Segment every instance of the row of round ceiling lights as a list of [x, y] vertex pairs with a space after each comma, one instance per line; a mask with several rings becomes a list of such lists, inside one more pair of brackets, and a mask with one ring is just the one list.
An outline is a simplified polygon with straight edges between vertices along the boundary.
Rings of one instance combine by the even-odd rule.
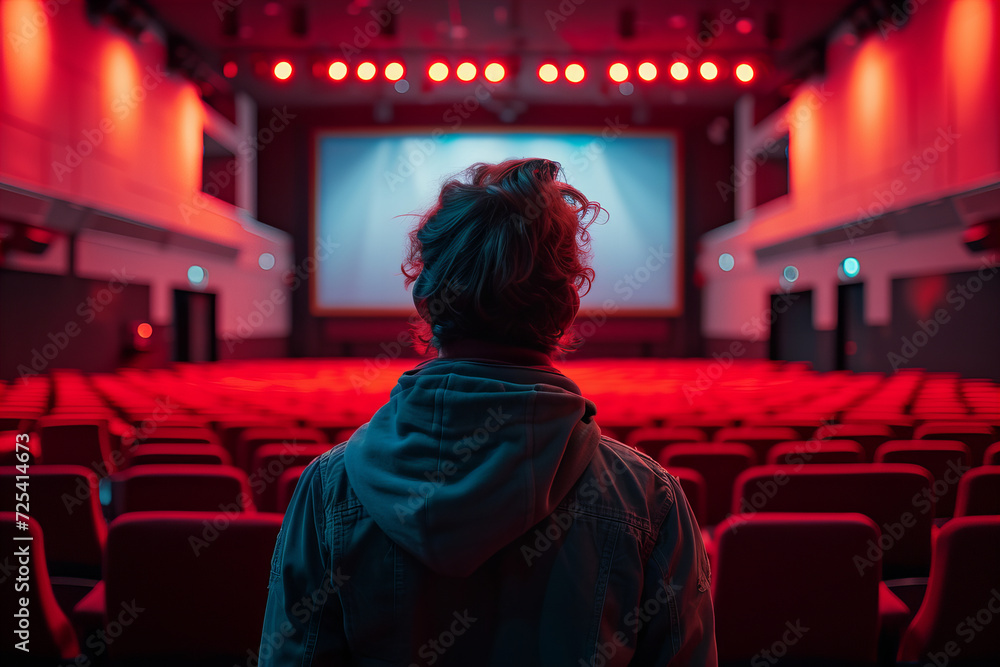
[[[462, 61], [452, 70], [451, 66], [443, 60], [437, 60], [428, 65], [426, 73], [429, 80], [439, 83], [446, 81], [453, 73], [455, 78], [463, 82], [473, 82], [480, 73], [490, 83], [500, 83], [507, 75], [507, 69], [500, 61], [489, 61], [481, 70], [473, 61]], [[544, 62], [537, 69], [538, 79], [547, 84], [555, 83], [560, 77], [572, 84], [582, 83], [587, 77], [587, 69], [579, 62], [572, 62], [561, 68], [554, 62]], [[352, 67], [342, 59], [328, 62], [316, 62], [313, 67], [313, 76], [326, 77], [334, 81], [343, 81], [351, 75]], [[375, 62], [365, 60], [353, 68], [354, 77], [362, 81], [372, 81], [380, 75], [380, 68]], [[616, 83], [626, 83], [632, 75], [630, 67], [625, 62], [614, 62], [607, 69], [607, 78]], [[697, 65], [697, 73], [703, 81], [715, 81], [723, 73], [719, 64], [712, 60], [706, 60]], [[402, 62], [390, 61], [381, 68], [381, 74], [387, 81], [396, 82], [404, 78], [407, 70]], [[635, 68], [635, 73], [642, 81], [651, 82], [658, 78], [659, 70], [655, 62], [647, 60], [639, 63]], [[671, 78], [679, 82], [689, 80], [693, 66], [681, 61], [673, 61], [667, 69]], [[289, 60], [278, 60], [271, 68], [272, 75], [280, 81], [288, 81], [294, 76], [295, 68]], [[747, 62], [739, 62], [733, 69], [733, 77], [743, 83], [750, 83], [756, 74], [753, 66]], [[231, 78], [238, 74], [238, 66], [233, 61], [224, 65], [224, 74]]]

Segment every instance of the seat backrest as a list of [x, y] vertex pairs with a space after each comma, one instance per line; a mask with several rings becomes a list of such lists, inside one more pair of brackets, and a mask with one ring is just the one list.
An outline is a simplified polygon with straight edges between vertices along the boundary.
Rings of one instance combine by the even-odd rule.
[[896, 437], [892, 428], [887, 425], [875, 423], [848, 423], [844, 424], [834, 424], [821, 429], [812, 437], [822, 437], [841, 440], [852, 440], [861, 446], [865, 453], [865, 462], [872, 462], [878, 446]]
[[262, 445], [267, 444], [291, 445], [314, 444], [327, 443], [326, 434], [317, 429], [305, 428], [279, 428], [259, 427], [257, 428], [249, 428], [241, 432], [237, 439], [234, 460], [236, 466], [249, 472], [255, 450]]
[[1000, 465], [1000, 441], [999, 441], [992, 444], [985, 450], [984, 455], [983, 465]]
[[255, 511], [246, 475], [243, 471], [231, 466], [204, 464], [152, 464], [132, 467], [114, 475], [111, 479], [111, 497], [115, 516], [134, 511], [199, 511], [231, 514], [236, 512]]
[[[233, 656], [242, 665], [249, 651], [257, 652], [266, 601], [270, 562], [282, 518], [276, 514], [231, 515], [223, 527], [207, 522], [203, 513], [173, 512], [133, 512], [114, 520], [109, 528], [106, 585], [106, 609], [114, 611], [139, 607], [143, 610], [132, 615], [128, 629], [107, 646], [112, 659], [148, 656]], [[188, 664], [181, 658], [174, 664]]]
[[130, 467], [138, 465], [163, 464], [202, 464], [231, 465], [231, 459], [229, 455], [221, 446], [204, 443], [156, 443], [139, 445], [129, 449], [126, 454], [126, 466]]
[[968, 447], [961, 442], [944, 440], [894, 440], [881, 445], [876, 452], [875, 459], [876, 463], [907, 463], [921, 466], [930, 472], [934, 480], [932, 491], [935, 497], [935, 517], [951, 517], [954, 513], [958, 485], [961, 478], [971, 466], [971, 455]]
[[42, 463], [56, 465], [62, 464], [80, 465], [94, 471], [101, 478], [117, 471], [117, 464], [112, 454], [107, 422], [103, 420], [65, 419], [54, 417], [47, 417], [40, 420], [38, 428]]
[[771, 647], [782, 643], [782, 658], [804, 661], [809, 659], [874, 664], [879, 630], [878, 604], [880, 575], [878, 566], [860, 573], [853, 563], [854, 555], [864, 552], [870, 542], [878, 542], [879, 532], [871, 518], [855, 513], [770, 513], [753, 515], [732, 515], [717, 526], [712, 586], [719, 662], [740, 661], [744, 664], [772, 664], [766, 659], [778, 654]]
[[[19, 665], [27, 657], [51, 658], [53, 664], [59, 659], [71, 659], [78, 656], [80, 649], [74, 629], [56, 601], [49, 576], [45, 555], [47, 547], [41, 525], [33, 517], [24, 521], [13, 512], [0, 512], [0, 537], [5, 547], [1, 561], [11, 574], [7, 576], [4, 594], [0, 596], [0, 611], [3, 615], [3, 623], [8, 627], [0, 652], [6, 665]], [[14, 591], [15, 575], [22, 567], [27, 568], [27, 588]], [[25, 640], [30, 653], [25, 653], [16, 648], [16, 644]], [[22, 607], [20, 603], [22, 598], [27, 598], [28, 606]], [[24, 636], [17, 633], [21, 626], [26, 627]], [[27, 555], [22, 562], [22, 552]]]
[[[0, 430], [0, 466], [13, 466], [26, 463], [30, 465], [37, 463], [40, 453], [37, 435], [15, 430], [11, 431]], [[26, 441], [24, 435], [28, 436]]]
[[256, 449], [248, 478], [254, 495], [255, 504], [258, 510], [268, 512], [279, 511], [277, 507], [278, 489], [278, 482], [283, 472], [289, 468], [304, 466], [330, 449], [328, 444], [297, 444], [293, 445], [275, 444], [265, 444]]
[[954, 518], [943, 526], [936, 539], [933, 565], [923, 602], [902, 639], [898, 656], [901, 661], [918, 661], [922, 664], [936, 655], [955, 656], [955, 650], [948, 651], [950, 644], [958, 648], [960, 659], [994, 660], [991, 664], [1000, 664], [1000, 633], [989, 622], [997, 623], [1000, 612], [1000, 516]]
[[766, 460], [768, 451], [770, 447], [780, 442], [795, 440], [799, 439], [799, 435], [794, 429], [786, 427], [777, 427], [749, 426], [747, 427], [735, 427], [723, 429], [716, 433], [713, 439], [717, 442], [737, 442], [745, 444], [754, 450], [758, 460], [762, 461]]
[[714, 525], [723, 520], [730, 510], [733, 485], [739, 474], [756, 463], [756, 454], [746, 445], [735, 443], [695, 443], [669, 445], [661, 451], [658, 460], [668, 471], [677, 466], [697, 470], [705, 479], [706, 495], [705, 519], [706, 525]]
[[137, 428], [130, 434], [123, 435], [123, 442], [133, 447], [160, 443], [219, 444], [218, 436], [207, 426], [166, 426], [158, 425], [154, 428], [150, 429]]
[[767, 464], [790, 465], [819, 464], [827, 463], [842, 464], [864, 462], [865, 454], [859, 443], [849, 440], [812, 440], [791, 441], [779, 443], [769, 449], [767, 459]]
[[890, 428], [891, 438], [900, 439], [910, 439], [913, 435], [915, 418], [911, 415], [898, 412], [888, 412], [877, 410], [862, 410], [856, 409], [846, 412], [842, 417], [842, 421], [845, 425], [850, 424], [885, 427]]
[[282, 472], [277, 483], [277, 491], [275, 511], [282, 513], [286, 511], [297, 487], [298, 481], [306, 467], [304, 465], [289, 468]]
[[971, 421], [958, 421], [954, 422], [927, 422], [917, 427], [914, 432], [914, 439], [933, 440], [951, 440], [963, 442], [970, 450], [972, 457], [972, 465], [982, 465], [984, 458], [985, 452], [989, 445], [997, 439], [997, 434], [993, 427], [986, 423]]
[[741, 473], [735, 483], [733, 494], [733, 513], [776, 512], [855, 512], [863, 514], [875, 521], [883, 536], [881, 541], [857, 555], [858, 570], [874, 568], [881, 560], [883, 573], [886, 578], [925, 576], [929, 569], [933, 515], [932, 477], [924, 468], [907, 464], [819, 464], [801, 467], [768, 465], [752, 468]]
[[[95, 473], [81, 466], [69, 465], [39, 465], [31, 467], [29, 477], [30, 515], [38, 521], [47, 534], [46, 545], [46, 557], [49, 572], [56, 576], [68, 576], [99, 579], [107, 530], [99, 502], [98, 487], [99, 482]], [[0, 468], [0, 476], [6, 488], [14, 489], [19, 472], [15, 467]], [[9, 492], [0, 499], [0, 510], [15, 511], [14, 494]]]
[[668, 472], [677, 478], [700, 527], [706, 525], [706, 485], [704, 477], [697, 470], [676, 466], [671, 468]]
[[969, 470], [961, 479], [958, 488], [955, 512], [955, 517], [982, 515], [1000, 515], [1000, 465], [985, 465]]
[[692, 427], [697, 428], [703, 431], [708, 439], [712, 439], [715, 434], [721, 429], [731, 427], [734, 422], [732, 418], [721, 415], [713, 414], [701, 414], [699, 415], [676, 415], [669, 418], [667, 425], [671, 427]]
[[703, 430], [693, 427], [662, 427], [656, 428], [648, 427], [632, 430], [627, 439], [626, 444], [645, 453], [651, 457], [655, 458], [663, 448], [668, 445], [683, 442], [698, 442], [707, 440]]
[[809, 417], [803, 416], [799, 417], [786, 415], [785, 416], [767, 415], [765, 416], [756, 416], [744, 421], [742, 426], [755, 428], [766, 427], [770, 427], [789, 428], [795, 430], [797, 434], [797, 439], [807, 439], [818, 429], [822, 427], [823, 420], [818, 417]]

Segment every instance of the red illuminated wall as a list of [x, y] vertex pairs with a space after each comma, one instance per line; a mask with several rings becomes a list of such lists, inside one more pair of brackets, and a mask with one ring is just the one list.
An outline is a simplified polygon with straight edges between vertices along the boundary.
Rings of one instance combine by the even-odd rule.
[[[0, 184], [46, 198], [66, 201], [139, 223], [150, 231], [146, 236], [79, 229], [74, 242], [61, 235], [42, 257], [12, 254], [4, 260], [6, 268], [103, 280], [125, 269], [134, 283], [150, 286], [150, 321], [163, 328], [172, 324], [173, 289], [189, 289], [186, 269], [194, 263], [208, 269], [207, 290], [218, 294], [218, 338], [239, 336], [241, 343], [232, 350], [220, 344], [223, 354], [251, 349], [254, 340], [276, 341], [268, 350], [273, 354], [283, 352], [291, 326], [288, 298], [273, 299], [275, 292], [287, 297], [288, 287], [282, 278], [293, 265], [290, 236], [261, 224], [244, 211], [200, 193], [204, 127], [215, 123], [190, 82], [165, 70], [166, 56], [162, 37], [148, 32], [135, 40], [102, 21], [94, 26], [85, 15], [83, 0], [3, 0], [0, 4], [0, 34], [4, 35], [0, 71]], [[266, 251], [275, 257], [274, 269], [263, 271], [257, 258]], [[18, 221], [58, 228], [61, 221], [42, 218]], [[202, 251], [205, 241], [224, 252]], [[266, 318], [257, 311], [267, 301]], [[251, 316], [257, 326], [245, 326]]]
[[[980, 268], [986, 260], [965, 250], [957, 227], [918, 234], [866, 234], [863, 227], [810, 249], [809, 244], [763, 260], [757, 254], [761, 249], [900, 209], [1000, 182], [1000, 51], [1000, 10], [997, 0], [959, 0], [912, 3], [917, 8], [903, 27], [886, 24], [853, 45], [844, 39], [833, 39], [828, 50], [827, 74], [803, 86], [787, 106], [747, 133], [781, 123], [789, 129], [790, 195], [744, 212], [736, 222], [704, 235], [697, 265], [706, 278], [701, 329], [709, 341], [766, 340], [768, 331], [753, 324], [767, 314], [769, 293], [778, 291], [782, 267], [795, 264], [800, 276], [793, 289], [814, 290], [814, 327], [822, 333], [836, 328], [838, 264], [847, 255], [859, 258], [866, 297], [866, 324], [887, 328], [892, 316], [891, 281], [899, 277], [948, 274]], [[736, 172], [754, 169], [751, 155], [736, 151]], [[736, 258], [735, 268], [727, 273], [719, 269], [718, 256], [726, 251]]]

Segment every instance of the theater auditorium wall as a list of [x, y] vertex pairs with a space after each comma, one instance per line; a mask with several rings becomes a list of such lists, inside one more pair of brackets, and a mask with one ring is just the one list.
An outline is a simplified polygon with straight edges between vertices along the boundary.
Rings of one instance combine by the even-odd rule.
[[[93, 23], [86, 18], [83, 1], [47, 2], [28, 0], [1, 4], [0, 33], [4, 35], [0, 85], [0, 219], [52, 232], [47, 249], [39, 255], [15, 251], [4, 254], [3, 268], [30, 274], [17, 277], [21, 288], [44, 294], [53, 289], [46, 274], [65, 278], [65, 293], [73, 293], [80, 280], [106, 284], [124, 275], [131, 284], [148, 289], [148, 320], [154, 327], [157, 345], [170, 346], [174, 289], [202, 290], [216, 294], [219, 357], [283, 354], [291, 328], [288, 290], [294, 266], [291, 237], [254, 219], [256, 151], [243, 153], [241, 209], [202, 192], [203, 133], [210, 131], [236, 146], [252, 146], [257, 132], [255, 108], [245, 109], [233, 123], [203, 104], [193, 83], [166, 69], [166, 49], [161, 35], [151, 31], [135, 39], [105, 22]], [[75, 306], [63, 312], [57, 303], [38, 300], [28, 313], [15, 314], [37, 322], [32, 330], [4, 326], [4, 356], [30, 352], [33, 342], [26, 337], [57, 330], [78, 317]], [[74, 365], [74, 357], [87, 354], [70, 346], [52, 365]], [[187, 278], [190, 266], [204, 268], [208, 279], [194, 286]], [[274, 258], [273, 268], [263, 271], [259, 258], [266, 253]], [[92, 344], [114, 347], [122, 341], [97, 338]]]
[[[737, 108], [734, 170], [717, 185], [718, 195], [736, 199], [736, 221], [703, 235], [697, 265], [705, 277], [701, 321], [709, 352], [720, 354], [739, 343], [744, 356], [767, 356], [772, 293], [812, 291], [812, 325], [818, 341], [814, 361], [821, 369], [834, 367], [841, 262], [846, 256], [859, 259], [860, 273], [846, 282], [862, 282], [869, 349], [858, 370], [892, 370], [896, 367], [924, 367], [1000, 376], [1000, 349], [995, 345], [913, 345], [913, 339], [960, 340], [951, 332], [974, 326], [1000, 336], [1000, 296], [997, 253], [969, 251], [962, 238], [965, 227], [1000, 216], [1000, 58], [997, 28], [1000, 9], [996, 0], [957, 0], [953, 2], [913, 3], [907, 22], [885, 21], [858, 41], [845, 32], [833, 35], [828, 43], [826, 72], [805, 83], [786, 106], [756, 123], [751, 102], [744, 99]], [[789, 150], [789, 194], [757, 207], [752, 200], [753, 180], [761, 149], [787, 135]], [[781, 283], [786, 266], [798, 269], [795, 284]], [[733, 255], [733, 270], [720, 270], [720, 254]], [[924, 329], [940, 327], [931, 337]]]

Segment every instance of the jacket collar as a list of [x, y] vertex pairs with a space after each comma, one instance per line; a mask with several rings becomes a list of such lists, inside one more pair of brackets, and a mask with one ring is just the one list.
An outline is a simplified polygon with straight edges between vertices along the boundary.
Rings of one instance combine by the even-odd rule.
[[551, 357], [546, 353], [528, 348], [512, 346], [494, 342], [474, 339], [466, 339], [443, 346], [438, 355], [438, 359], [474, 359], [500, 362], [515, 365], [554, 368]]

